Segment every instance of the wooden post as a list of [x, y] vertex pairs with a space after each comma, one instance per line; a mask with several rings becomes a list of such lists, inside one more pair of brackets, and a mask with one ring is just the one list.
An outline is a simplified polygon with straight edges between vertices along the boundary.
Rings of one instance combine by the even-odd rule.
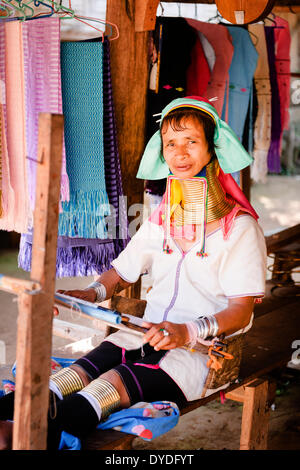
[[262, 379], [258, 379], [245, 386], [244, 401], [242, 419], [241, 435], [240, 440], [240, 450], [266, 450], [267, 448], [268, 427], [270, 410], [269, 409], [269, 385], [267, 380]]
[[41, 290], [37, 292], [24, 292], [19, 295], [19, 310], [16, 359], [17, 357], [16, 387], [14, 417], [13, 450], [41, 450], [46, 449], [47, 430], [47, 417], [49, 398], [49, 388], [50, 362], [52, 339], [52, 325], [54, 298], [56, 263], [57, 233], [59, 210], [59, 201], [63, 132], [63, 116], [46, 113], [41, 113], [39, 117], [39, 131], [38, 154], [36, 200], [34, 219], [34, 231], [32, 257], [31, 280], [39, 282], [41, 286]]
[[113, 94], [117, 126], [118, 138], [124, 193], [128, 200], [128, 209], [134, 203], [143, 203], [143, 180], [135, 179], [141, 157], [145, 146], [146, 104], [148, 77], [148, 32], [135, 32], [135, 0], [122, 1], [118, 0], [108, 0], [107, 9], [107, 20], [116, 23], [119, 29], [119, 39], [111, 42], [111, 67]]
[[156, 17], [156, 12], [159, 4], [159, 0], [135, 0], [135, 29], [138, 33], [138, 31], [146, 31], [155, 29]]
[[[113, 94], [118, 135], [118, 142], [122, 175], [124, 194], [127, 198], [127, 207], [130, 215], [129, 222], [136, 217], [133, 204], [143, 204], [144, 181], [136, 178], [140, 160], [145, 147], [146, 117], [146, 102], [148, 82], [148, 31], [135, 32], [136, 23], [135, 10], [136, 5], [135, 0], [108, 0], [106, 20], [118, 24], [119, 32], [119, 39], [111, 42], [111, 67]], [[139, 298], [140, 294], [140, 282], [128, 289], [127, 296]]]

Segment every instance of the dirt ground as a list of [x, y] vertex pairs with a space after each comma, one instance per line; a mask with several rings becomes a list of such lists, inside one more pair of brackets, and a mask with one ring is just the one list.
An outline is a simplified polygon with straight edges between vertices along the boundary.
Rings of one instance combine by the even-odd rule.
[[[189, 450], [196, 449], [217, 450], [226, 449], [233, 450], [239, 448], [239, 440], [242, 411], [242, 405], [227, 399], [223, 405], [219, 399], [182, 417], [177, 426], [164, 435], [150, 442], [146, 442], [139, 438], [134, 439], [134, 449], [161, 450]], [[252, 189], [251, 202], [261, 217], [260, 221], [264, 231], [267, 235], [272, 232], [295, 224], [300, 222], [300, 177], [287, 177], [271, 176], [266, 185], [254, 185]], [[270, 413], [268, 450], [300, 450], [300, 371], [286, 369], [283, 376], [278, 380], [275, 407]], [[0, 389], [2, 379], [11, 379], [11, 365], [15, 362], [16, 348], [17, 305], [15, 296], [0, 291]], [[29, 278], [28, 274], [17, 268], [17, 251], [0, 251], [0, 272], [16, 277]], [[56, 288], [85, 287], [93, 278], [66, 278], [56, 280]], [[71, 341], [53, 336], [53, 356], [72, 357], [63, 351], [64, 346]], [[71, 313], [62, 311], [59, 318], [89, 326], [86, 320], [78, 319], [75, 312]], [[72, 356], [79, 357], [82, 353], [79, 351]]]

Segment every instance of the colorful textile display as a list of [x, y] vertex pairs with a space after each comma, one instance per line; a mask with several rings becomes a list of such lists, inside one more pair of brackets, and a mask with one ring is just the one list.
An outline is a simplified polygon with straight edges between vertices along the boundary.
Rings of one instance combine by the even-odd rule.
[[[26, 102], [26, 130], [28, 182], [28, 186], [31, 209], [33, 211], [35, 203], [36, 175], [38, 153], [38, 114], [41, 112], [48, 112], [54, 114], [62, 114], [61, 76], [60, 67], [60, 19], [50, 17], [22, 23], [24, 55], [24, 67]], [[66, 171], [65, 149], [63, 145], [63, 151], [61, 181], [61, 200], [65, 201], [69, 199], [69, 186], [68, 177]]]
[[59, 235], [66, 236], [88, 238], [107, 238], [105, 216], [110, 214], [108, 197], [106, 192], [104, 162], [103, 125], [103, 76], [102, 72], [103, 50], [103, 42], [62, 42], [61, 47], [61, 60], [63, 111], [65, 118], [65, 141], [67, 160], [67, 169], [70, 185], [70, 200], [62, 203], [63, 212], [59, 216]]
[[255, 71], [254, 78], [257, 100], [257, 115], [254, 124], [254, 142], [253, 155], [254, 161], [251, 167], [251, 176], [255, 182], [266, 182], [266, 178], [268, 170], [267, 161], [267, 157], [271, 139], [271, 94], [270, 77], [265, 33], [263, 24], [250, 24], [247, 29], [251, 32], [250, 36], [255, 45], [258, 55], [257, 67]]
[[[112, 211], [111, 219], [112, 226], [116, 226], [116, 232], [111, 234], [114, 238], [98, 239], [58, 236], [57, 244], [56, 277], [64, 277], [87, 276], [99, 274], [111, 268], [111, 263], [125, 247], [128, 242], [128, 224], [126, 208], [123, 199], [122, 180], [118, 150], [116, 126], [114, 112], [110, 65], [110, 46], [109, 41], [106, 37], [103, 44], [103, 124], [105, 180], [108, 198]], [[32, 233], [22, 234], [18, 260], [20, 268], [30, 272], [32, 248]]]
[[[187, 23], [197, 31], [203, 33], [214, 49], [215, 53], [215, 63], [212, 71], [210, 80], [204, 97], [209, 99], [215, 97], [219, 98], [214, 102], [214, 106], [221, 117], [225, 95], [228, 94], [229, 78], [229, 70], [234, 50], [229, 32], [224, 25], [206, 23], [191, 19], [186, 19]], [[227, 112], [224, 120], [227, 121]]]
[[274, 27], [272, 26], [265, 26], [265, 31], [270, 75], [271, 91], [271, 103], [272, 109], [271, 132], [271, 143], [268, 152], [267, 163], [269, 172], [280, 173], [281, 169], [280, 160], [280, 140], [282, 128], [281, 122], [280, 101], [276, 67]]
[[[5, 94], [5, 106], [2, 107], [5, 123], [4, 127], [6, 132], [7, 146], [7, 160], [3, 169], [7, 177], [9, 172], [9, 177], [3, 190], [3, 201], [5, 208], [8, 212], [0, 220], [0, 229], [18, 232], [23, 232], [27, 230], [29, 221], [29, 210], [27, 184], [25, 135], [25, 97], [23, 52], [22, 29], [22, 22], [15, 21], [11, 22], [6, 22], [4, 26], [4, 36], [2, 28], [2, 49], [4, 44], [5, 53], [2, 55], [1, 74], [2, 86], [6, 88], [2, 92], [2, 103]], [[6, 152], [4, 140], [2, 142], [2, 156]], [[3, 55], [5, 56], [5, 61], [3, 65]]]

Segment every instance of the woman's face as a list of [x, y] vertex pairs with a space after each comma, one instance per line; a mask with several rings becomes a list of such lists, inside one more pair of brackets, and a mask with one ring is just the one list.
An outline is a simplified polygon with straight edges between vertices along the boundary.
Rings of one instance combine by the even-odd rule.
[[162, 129], [163, 155], [170, 169], [174, 176], [182, 178], [188, 178], [197, 175], [210, 160], [211, 156], [208, 152], [208, 145], [202, 124], [196, 119], [191, 117], [184, 120], [184, 128], [181, 130], [174, 130], [170, 124], [163, 124]]

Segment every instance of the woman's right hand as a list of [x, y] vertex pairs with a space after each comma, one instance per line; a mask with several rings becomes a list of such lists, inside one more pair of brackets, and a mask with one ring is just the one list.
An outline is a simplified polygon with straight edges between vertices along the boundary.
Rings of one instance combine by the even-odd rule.
[[58, 293], [70, 296], [91, 302], [95, 302], [97, 296], [96, 292], [92, 287], [91, 289], [81, 290], [59, 290], [57, 291]]

